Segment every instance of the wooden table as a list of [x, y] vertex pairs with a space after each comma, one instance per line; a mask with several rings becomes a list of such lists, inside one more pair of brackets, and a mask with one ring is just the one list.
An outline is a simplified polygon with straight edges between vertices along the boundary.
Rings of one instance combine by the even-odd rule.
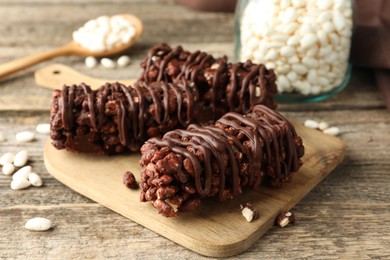
[[[390, 177], [390, 118], [373, 79], [368, 71], [355, 68], [350, 84], [344, 92], [324, 102], [311, 104], [286, 104], [279, 107], [288, 117], [302, 122], [306, 119], [324, 120], [341, 129], [340, 138], [344, 140], [347, 146], [346, 156], [343, 164], [332, 173], [300, 203], [294, 209], [297, 219], [296, 225], [283, 229], [275, 227], [245, 252], [235, 257], [245, 259], [278, 259], [282, 258], [333, 259], [390, 259]], [[14, 191], [10, 189], [10, 178], [0, 174], [0, 258], [43, 259], [76, 259], [99, 258], [150, 259], [198, 259], [202, 257], [72, 191], [51, 177], [43, 166], [42, 151], [47, 136], [38, 135], [36, 141], [28, 144], [15, 144], [15, 133], [24, 130], [33, 130], [38, 123], [48, 122], [51, 91], [36, 86], [33, 76], [34, 70], [52, 62], [47, 62], [0, 81], [0, 131], [6, 135], [7, 141], [0, 144], [0, 153], [15, 152], [23, 148], [28, 149], [31, 155], [29, 164], [43, 177], [45, 187]], [[29, 0], [0, 1], [0, 63], [5, 62], [21, 56], [52, 48], [65, 43], [70, 39], [72, 31], [85, 21], [99, 16], [127, 12], [138, 15], [146, 25], [143, 37], [128, 53], [134, 62], [125, 69], [109, 70], [101, 68], [87, 69], [82, 58], [74, 57], [64, 57], [54, 60], [70, 66], [88, 75], [110, 78], [130, 78], [139, 75], [139, 63], [152, 45], [164, 41], [173, 45], [180, 44], [191, 50], [200, 49], [216, 54], [227, 54], [232, 58], [233, 42], [233, 15], [195, 12], [176, 5], [172, 1], [118, 0], [113, 1], [97, 0], [82, 1]], [[42, 233], [30, 232], [23, 228], [27, 219], [42, 215], [52, 220], [56, 226], [52, 231]]]

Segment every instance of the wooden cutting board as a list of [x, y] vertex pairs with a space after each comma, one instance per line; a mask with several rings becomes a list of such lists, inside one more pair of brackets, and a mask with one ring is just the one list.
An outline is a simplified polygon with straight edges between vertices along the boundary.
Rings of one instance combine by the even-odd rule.
[[[247, 249], [268, 230], [273, 226], [276, 216], [283, 210], [289, 210], [293, 207], [343, 160], [345, 148], [344, 143], [338, 138], [326, 135], [319, 131], [310, 129], [298, 124], [294, 124], [299, 134], [303, 139], [305, 147], [304, 165], [294, 177], [292, 182], [280, 189], [272, 188], [264, 188], [258, 192], [248, 191], [233, 200], [221, 202], [214, 198], [204, 200], [201, 207], [195, 212], [185, 213], [176, 218], [166, 218], [158, 214], [156, 209], [149, 203], [139, 203], [139, 190], [131, 190], [122, 185], [122, 178], [125, 171], [129, 170], [133, 172], [139, 182], [139, 164], [140, 154], [122, 156], [103, 156], [76, 154], [61, 150], [57, 150], [50, 144], [50, 140], [46, 143], [44, 151], [44, 162], [49, 173], [61, 182], [77, 192], [138, 223], [179, 244], [203, 255], [220, 257], [235, 255]], [[242, 215], [239, 205], [247, 202], [251, 203], [258, 210], [260, 218], [248, 224]]]

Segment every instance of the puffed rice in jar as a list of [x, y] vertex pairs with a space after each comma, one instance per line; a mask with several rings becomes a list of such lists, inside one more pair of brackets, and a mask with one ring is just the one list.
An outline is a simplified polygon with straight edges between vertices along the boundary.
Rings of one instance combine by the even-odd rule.
[[319, 101], [327, 98], [336, 93], [340, 92], [348, 83], [351, 71], [349, 60], [353, 22], [353, 0], [239, 0], [236, 9], [235, 52], [236, 59], [242, 61], [251, 60], [256, 63], [262, 63], [268, 65], [274, 69], [277, 76], [278, 96], [279, 101], [286, 102], [309, 101]]

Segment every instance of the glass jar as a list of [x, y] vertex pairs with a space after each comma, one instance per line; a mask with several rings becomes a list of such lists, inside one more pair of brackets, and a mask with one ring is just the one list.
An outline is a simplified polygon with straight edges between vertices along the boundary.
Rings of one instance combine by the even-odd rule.
[[349, 59], [353, 22], [353, 5], [352, 0], [239, 0], [237, 4], [235, 26], [235, 59], [239, 61], [245, 61], [249, 59], [256, 63], [264, 63], [268, 69], [273, 68], [277, 76], [278, 93], [277, 100], [281, 102], [306, 102], [323, 100], [343, 90], [349, 81], [351, 70]]

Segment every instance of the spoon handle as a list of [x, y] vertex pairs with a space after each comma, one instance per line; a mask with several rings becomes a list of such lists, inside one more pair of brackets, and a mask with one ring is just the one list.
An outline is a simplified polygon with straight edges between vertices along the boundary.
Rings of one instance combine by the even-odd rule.
[[39, 69], [35, 73], [35, 79], [37, 84], [46, 88], [53, 89], [61, 89], [63, 85], [79, 84], [83, 82], [88, 85], [93, 89], [97, 89], [101, 86], [108, 82], [119, 82], [126, 85], [131, 85], [136, 81], [131, 79], [123, 80], [103, 79], [90, 77], [86, 75], [80, 73], [76, 71], [71, 68], [61, 64], [52, 64]]
[[34, 65], [47, 60], [51, 59], [55, 57], [66, 55], [72, 55], [72, 47], [69, 43], [60, 47], [50, 50], [34, 54], [14, 60], [0, 65], [0, 79]]

